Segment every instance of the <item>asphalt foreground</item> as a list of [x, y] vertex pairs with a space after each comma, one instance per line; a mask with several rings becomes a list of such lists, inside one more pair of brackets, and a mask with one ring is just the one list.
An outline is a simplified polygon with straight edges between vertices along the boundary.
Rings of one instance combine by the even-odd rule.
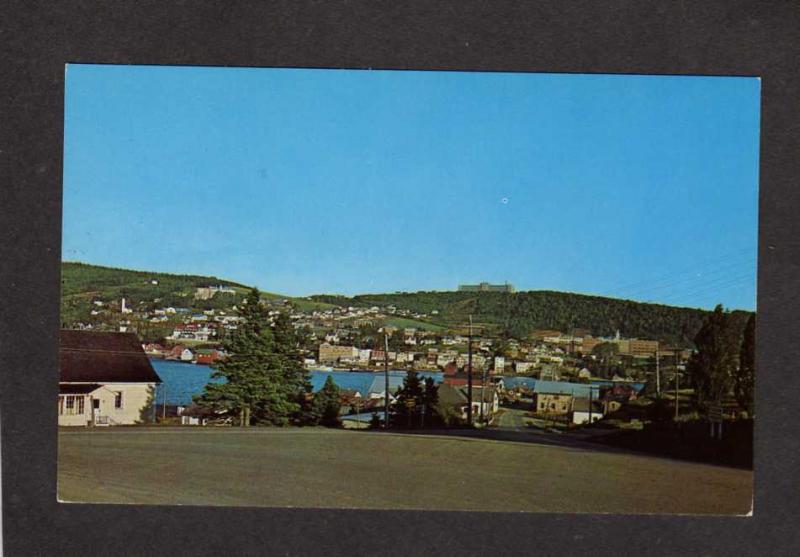
[[58, 500], [69, 502], [394, 509], [616, 513], [747, 514], [752, 508], [752, 471], [597, 449], [466, 437], [318, 429], [220, 428], [133, 428], [59, 431]]

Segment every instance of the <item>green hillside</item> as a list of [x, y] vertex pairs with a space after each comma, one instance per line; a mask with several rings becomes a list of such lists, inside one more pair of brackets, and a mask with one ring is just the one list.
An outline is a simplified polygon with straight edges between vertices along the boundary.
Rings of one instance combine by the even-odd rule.
[[[391, 305], [397, 308], [430, 315], [434, 311], [439, 312], [430, 319], [444, 326], [463, 326], [471, 313], [474, 321], [492, 326], [497, 330], [508, 330], [513, 337], [525, 337], [537, 329], [554, 329], [567, 332], [574, 328], [588, 329], [595, 336], [613, 335], [618, 329], [624, 336], [659, 340], [688, 346], [701, 325], [707, 312], [703, 310], [552, 291], [532, 291], [512, 293], [492, 292], [468, 292], [450, 291], [359, 295], [352, 298], [334, 295], [318, 295], [310, 298], [328, 303], [366, 307]], [[748, 313], [734, 312], [741, 321], [743, 327]]]
[[[511, 293], [485, 292], [434, 291], [428, 292], [359, 295], [350, 297], [336, 295], [317, 295], [304, 298], [295, 298], [267, 292], [262, 293], [262, 298], [278, 302], [286, 300], [299, 311], [325, 310], [336, 306], [377, 307], [385, 308], [391, 306], [414, 313], [427, 314], [426, 318], [418, 320], [397, 316], [386, 322], [398, 326], [408, 326], [437, 331], [463, 327], [471, 314], [475, 323], [495, 332], [507, 331], [516, 338], [523, 338], [537, 329], [554, 329], [567, 332], [574, 328], [585, 329], [597, 336], [613, 335], [618, 329], [623, 336], [658, 340], [688, 346], [708, 313], [703, 310], [552, 291], [532, 291]], [[62, 265], [62, 322], [67, 324], [88, 319], [93, 301], [116, 302], [124, 296], [130, 307], [149, 310], [158, 307], [183, 307], [196, 310], [229, 308], [240, 301], [248, 286], [211, 276], [166, 274], [113, 268], [65, 261]], [[235, 288], [237, 294], [217, 295], [209, 300], [194, 299], [195, 287], [221, 285]], [[743, 329], [748, 313], [736, 310], [735, 314]]]
[[[250, 287], [242, 284], [212, 276], [171, 274], [107, 267], [75, 262], [62, 262], [61, 291], [61, 308], [62, 324], [88, 320], [93, 301], [116, 302], [125, 296], [129, 307], [148, 309], [159, 307], [184, 307], [192, 310], [223, 309], [239, 303]], [[331, 308], [330, 304], [319, 301], [287, 297], [276, 293], [262, 292], [262, 298], [268, 300], [286, 300], [302, 311]], [[237, 294], [218, 294], [209, 300], [198, 300], [194, 298], [196, 287], [218, 285], [234, 288]]]
[[[96, 295], [101, 299], [106, 296], [110, 299], [118, 297], [122, 292], [132, 297], [139, 293], [149, 295], [193, 294], [196, 286], [220, 285], [246, 289], [244, 285], [230, 281], [208, 276], [168, 274], [99, 266], [76, 262], [62, 262], [62, 297]], [[157, 285], [151, 284], [153, 280], [158, 281]]]

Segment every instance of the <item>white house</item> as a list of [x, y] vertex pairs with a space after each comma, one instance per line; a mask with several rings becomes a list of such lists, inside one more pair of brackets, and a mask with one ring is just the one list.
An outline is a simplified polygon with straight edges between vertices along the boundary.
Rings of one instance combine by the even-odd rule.
[[60, 374], [58, 404], [58, 426], [117, 425], [127, 425], [149, 421], [152, 417], [151, 409], [155, 399], [155, 388], [161, 381], [151, 364], [135, 334], [68, 330], [62, 330], [60, 337]]

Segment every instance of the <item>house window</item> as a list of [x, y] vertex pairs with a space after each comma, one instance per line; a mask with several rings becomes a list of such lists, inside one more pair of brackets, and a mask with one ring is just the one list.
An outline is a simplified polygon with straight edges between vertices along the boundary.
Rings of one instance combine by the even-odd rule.
[[84, 396], [68, 395], [64, 397], [59, 397], [59, 415], [80, 415], [84, 414]]
[[122, 399], [123, 393], [121, 392], [115, 392], [114, 408], [118, 409], [122, 408]]
[[546, 406], [544, 402], [541, 402], [539, 407], [541, 408], [539, 409], [545, 409], [545, 405]]
[[553, 403], [550, 404], [550, 409], [553, 410], [555, 409], [555, 404]]

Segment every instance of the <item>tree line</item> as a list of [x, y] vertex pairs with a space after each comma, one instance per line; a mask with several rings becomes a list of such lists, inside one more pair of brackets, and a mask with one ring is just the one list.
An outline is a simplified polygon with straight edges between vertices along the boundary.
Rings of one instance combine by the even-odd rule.
[[[664, 341], [682, 347], [692, 347], [694, 337], [710, 312], [701, 309], [678, 307], [602, 297], [550, 291], [531, 291], [511, 293], [493, 292], [478, 293], [451, 291], [361, 295], [350, 297], [331, 295], [312, 296], [313, 300], [345, 306], [367, 307], [374, 306], [384, 307], [392, 305], [400, 309], [431, 315], [431, 311], [437, 311], [436, 322], [445, 325], [463, 325], [471, 314], [477, 322], [490, 324], [516, 338], [524, 338], [537, 329], [553, 329], [566, 332], [576, 329], [587, 329], [595, 336], [612, 336], [618, 329], [624, 336]], [[731, 316], [732, 322], [743, 328], [750, 312], [732, 311]]]

